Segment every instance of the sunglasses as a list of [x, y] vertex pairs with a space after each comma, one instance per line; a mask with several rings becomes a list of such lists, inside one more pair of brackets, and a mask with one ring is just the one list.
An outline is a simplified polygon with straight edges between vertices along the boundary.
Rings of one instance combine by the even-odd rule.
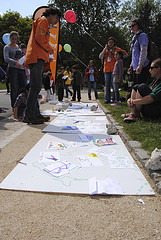
[[150, 70], [151, 70], [155, 68], [160, 68], [157, 66], [150, 66]]
[[129, 26], [129, 28], [132, 28], [136, 25], [138, 24], [131, 24], [133, 25]]

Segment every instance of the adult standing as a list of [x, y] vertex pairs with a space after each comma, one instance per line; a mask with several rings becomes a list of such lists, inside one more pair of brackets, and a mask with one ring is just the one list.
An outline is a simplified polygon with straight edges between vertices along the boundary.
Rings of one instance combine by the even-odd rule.
[[76, 101], [76, 95], [77, 93], [77, 98], [79, 103], [81, 99], [81, 89], [80, 89], [82, 81], [82, 76], [80, 71], [78, 71], [77, 66], [74, 65], [72, 68], [72, 73], [73, 71], [72, 78], [72, 82], [73, 92], [73, 96], [71, 101]]
[[130, 27], [132, 31], [134, 34], [131, 45], [132, 53], [132, 59], [129, 70], [128, 71], [129, 74], [133, 74], [132, 76], [134, 84], [137, 84], [146, 83], [148, 79], [149, 71], [149, 62], [150, 62], [147, 57], [148, 53], [148, 44], [149, 40], [148, 39], [148, 35], [142, 31], [142, 24], [140, 19], [137, 18], [133, 20], [132, 19]]
[[14, 104], [19, 93], [20, 89], [24, 88], [26, 86], [27, 82], [26, 75], [24, 67], [18, 61], [23, 55], [21, 48], [17, 44], [19, 36], [18, 32], [14, 31], [13, 30], [10, 34], [10, 43], [4, 47], [4, 59], [7, 64], [8, 62], [8, 77], [10, 82], [11, 94], [10, 92], [11, 102], [12, 109], [14, 106]]
[[[105, 103], [110, 103], [111, 99], [111, 86], [113, 86], [113, 71], [116, 60], [114, 56], [115, 52], [119, 50], [121, 50], [123, 53], [124, 57], [127, 56], [127, 52], [116, 46], [116, 41], [114, 37], [110, 37], [108, 40], [107, 44], [106, 44], [104, 49], [103, 50], [99, 55], [100, 60], [101, 59], [104, 59], [104, 69], [105, 87]], [[114, 95], [113, 93], [113, 97], [114, 99]]]
[[45, 62], [49, 62], [49, 54], [53, 54], [54, 50], [51, 47], [49, 43], [49, 37], [50, 33], [49, 30], [50, 26], [54, 25], [60, 20], [61, 14], [59, 10], [54, 8], [50, 7], [43, 13], [42, 17], [40, 17], [33, 22], [32, 30], [30, 36], [27, 48], [25, 64], [29, 65], [30, 71], [30, 90], [27, 102], [27, 107], [24, 122], [28, 123], [39, 124], [40, 124], [47, 120], [40, 114], [40, 113], [38, 101], [38, 97], [42, 86], [42, 75], [45, 63]]
[[90, 60], [89, 64], [85, 71], [86, 80], [88, 85], [88, 97], [90, 101], [91, 99], [91, 87], [93, 86], [94, 91], [95, 95], [95, 98], [98, 99], [97, 88], [97, 81], [98, 71], [96, 67], [94, 65], [93, 60]]

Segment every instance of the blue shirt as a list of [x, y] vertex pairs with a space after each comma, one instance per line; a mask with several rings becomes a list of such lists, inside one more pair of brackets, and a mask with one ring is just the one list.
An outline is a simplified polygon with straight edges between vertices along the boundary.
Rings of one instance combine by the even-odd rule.
[[[139, 64], [140, 51], [140, 47], [143, 46], [147, 46], [148, 49], [148, 42], [149, 42], [147, 34], [142, 32], [138, 37], [138, 33], [134, 36], [132, 45], [132, 64], [133, 70], [136, 70]], [[143, 66], [143, 68], [147, 66], [149, 63], [149, 61], [147, 57]]]
[[93, 72], [91, 74], [90, 72], [89, 81], [92, 81], [93, 83], [94, 79], [94, 68], [90, 67], [89, 70]]

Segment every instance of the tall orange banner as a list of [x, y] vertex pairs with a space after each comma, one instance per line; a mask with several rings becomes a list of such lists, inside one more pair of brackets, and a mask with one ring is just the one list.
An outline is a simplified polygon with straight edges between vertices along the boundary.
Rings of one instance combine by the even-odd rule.
[[52, 56], [53, 60], [50, 64], [50, 68], [52, 73], [53, 79], [54, 84], [55, 82], [57, 67], [57, 59], [59, 44], [59, 22], [51, 28], [50, 31], [49, 43], [52, 48], [53, 48], [54, 52], [54, 54]]

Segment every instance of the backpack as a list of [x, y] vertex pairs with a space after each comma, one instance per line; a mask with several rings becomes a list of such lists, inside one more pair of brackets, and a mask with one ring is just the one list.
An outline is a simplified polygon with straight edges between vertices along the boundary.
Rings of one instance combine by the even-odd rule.
[[147, 56], [150, 61], [151, 62], [156, 59], [159, 58], [159, 50], [156, 44], [149, 39], [148, 50], [148, 56]]
[[[151, 40], [148, 35], [149, 40], [148, 47], [147, 53], [148, 51], [147, 57], [149, 60], [151, 62], [159, 57], [159, 50], [156, 44], [153, 42]], [[139, 36], [139, 35], [144, 32], [139, 32], [137, 35], [137, 40]], [[139, 47], [140, 49], [140, 44]], [[138, 41], [139, 43], [139, 40]]]

